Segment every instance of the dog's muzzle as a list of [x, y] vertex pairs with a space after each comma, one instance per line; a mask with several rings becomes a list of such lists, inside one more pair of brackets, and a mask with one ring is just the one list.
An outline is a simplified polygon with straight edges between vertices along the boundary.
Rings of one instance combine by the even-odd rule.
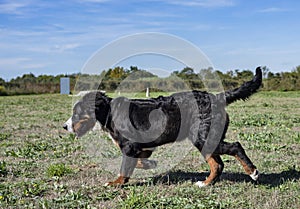
[[68, 130], [68, 128], [67, 124], [64, 124], [63, 127], [65, 130]]
[[68, 131], [73, 133], [74, 131], [72, 127], [72, 118], [71, 117], [63, 124], [63, 128]]

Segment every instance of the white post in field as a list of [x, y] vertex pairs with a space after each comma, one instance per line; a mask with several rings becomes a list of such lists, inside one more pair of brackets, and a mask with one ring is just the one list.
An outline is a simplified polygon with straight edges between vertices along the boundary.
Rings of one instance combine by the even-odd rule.
[[146, 96], [147, 98], [150, 97], [150, 92], [149, 87], [147, 87], [146, 92]]

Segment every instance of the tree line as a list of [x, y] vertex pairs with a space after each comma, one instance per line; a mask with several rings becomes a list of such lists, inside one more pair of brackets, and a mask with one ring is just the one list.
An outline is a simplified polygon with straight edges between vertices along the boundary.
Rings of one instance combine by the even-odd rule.
[[[220, 88], [229, 89], [236, 88], [244, 82], [250, 79], [254, 76], [253, 72], [249, 70], [230, 70], [224, 73], [220, 71], [215, 71], [210, 68], [200, 70], [198, 74], [193, 68], [186, 67], [180, 71], [173, 71], [170, 76], [163, 78], [132, 65], [129, 69], [119, 66], [106, 70], [99, 75], [91, 75], [78, 73], [69, 75], [63, 74], [54, 76], [50, 75], [42, 75], [36, 76], [31, 73], [6, 81], [0, 77], [0, 96], [11, 95], [30, 94], [59, 93], [60, 89], [60, 77], [70, 77], [70, 89], [74, 89], [77, 91], [83, 90], [98, 89], [110, 92], [117, 91], [142, 91], [149, 87], [153, 91], [178, 91], [192, 89], [203, 90], [207, 89], [211, 90], [216, 89], [217, 92]], [[272, 73], [267, 67], [263, 67], [263, 90], [288, 91], [295, 91], [300, 90], [300, 65], [289, 72]]]

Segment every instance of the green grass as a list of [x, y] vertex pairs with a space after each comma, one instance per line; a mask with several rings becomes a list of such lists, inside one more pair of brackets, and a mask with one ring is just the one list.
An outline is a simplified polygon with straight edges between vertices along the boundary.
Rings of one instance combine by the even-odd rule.
[[[174, 208], [300, 208], [300, 92], [260, 92], [252, 97], [246, 102], [236, 102], [227, 108], [231, 119], [231, 123], [227, 135], [227, 141], [240, 141], [244, 147], [248, 155], [262, 173], [258, 184], [252, 182], [235, 159], [229, 156], [222, 156], [225, 163], [225, 169], [220, 180], [215, 185], [204, 188], [199, 188], [194, 185], [195, 181], [204, 179], [208, 174], [208, 166], [200, 160], [201, 156], [196, 149], [192, 149], [190, 154], [183, 158], [180, 163], [168, 172], [156, 176], [141, 178], [133, 178], [130, 184], [123, 187], [103, 187], [104, 183], [117, 177], [119, 168], [114, 172], [107, 172], [101, 164], [101, 159], [110, 158], [119, 158], [120, 152], [110, 141], [106, 135], [99, 136], [99, 132], [92, 132], [81, 139], [75, 139], [74, 135], [67, 133], [62, 129], [62, 125], [70, 116], [72, 104], [72, 97], [60, 95], [43, 95], [0, 97], [0, 208]], [[110, 146], [101, 156], [94, 156], [103, 144]], [[150, 96], [156, 97], [161, 93], [154, 93]], [[141, 99], [143, 94], [135, 95]]]

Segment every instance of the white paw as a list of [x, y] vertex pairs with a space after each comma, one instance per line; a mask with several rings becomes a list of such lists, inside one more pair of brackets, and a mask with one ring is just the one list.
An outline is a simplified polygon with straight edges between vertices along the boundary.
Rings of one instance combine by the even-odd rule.
[[259, 176], [259, 172], [256, 168], [252, 174], [250, 174], [250, 176], [254, 181], [258, 181], [257, 180]]
[[201, 188], [202, 187], [204, 187], [208, 185], [203, 182], [205, 181], [198, 181], [194, 184]]

